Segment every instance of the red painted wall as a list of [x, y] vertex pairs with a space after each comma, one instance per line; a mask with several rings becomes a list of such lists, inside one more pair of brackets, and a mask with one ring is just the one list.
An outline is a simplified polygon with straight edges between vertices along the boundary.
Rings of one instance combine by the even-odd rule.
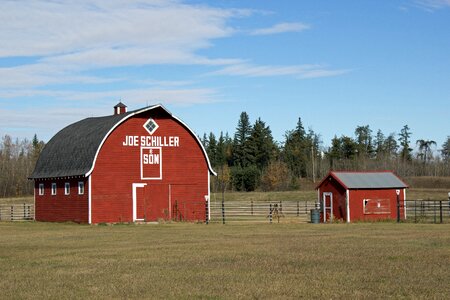
[[[127, 120], [115, 129], [105, 142], [98, 156], [91, 179], [92, 189], [92, 223], [109, 222], [133, 222], [133, 208], [132, 183], [148, 184], [144, 187], [137, 189], [138, 198], [145, 197], [138, 202], [139, 208], [145, 210], [145, 221], [154, 221], [160, 219], [172, 219], [176, 214], [186, 220], [205, 220], [205, 213], [196, 213], [200, 202], [204, 210], [205, 195], [208, 195], [208, 182], [209, 172], [207, 162], [202, 150], [195, 137], [190, 134], [189, 130], [161, 109], [156, 109], [133, 117]], [[151, 116], [159, 126], [152, 136], [171, 137], [169, 136], [179, 137], [179, 147], [162, 147], [161, 153], [162, 173], [162, 180], [151, 180], [141, 179], [141, 146], [124, 146], [123, 143], [126, 136], [151, 136], [143, 126]], [[178, 211], [174, 211], [177, 205]]]
[[[89, 194], [88, 180], [84, 178], [79, 179], [59, 180], [53, 180], [35, 181], [35, 219], [38, 221], [54, 221], [58, 222], [71, 221], [82, 223], [88, 223], [88, 192]], [[83, 181], [85, 186], [83, 195], [78, 194], [78, 181]], [[51, 183], [57, 183], [57, 191], [56, 195], [51, 195]], [[65, 196], [65, 183], [70, 182], [70, 194]], [[39, 184], [44, 182], [44, 195], [39, 195]]]
[[[334, 218], [341, 219], [345, 221], [346, 219], [346, 190], [333, 178], [330, 175], [325, 182], [319, 187], [320, 200], [321, 206], [323, 202], [323, 193], [327, 193], [331, 192], [333, 195], [333, 212]], [[323, 216], [321, 216], [321, 221], [323, 220]]]
[[[397, 218], [397, 200], [396, 189], [378, 189], [374, 190], [366, 189], [362, 189], [358, 190], [349, 190], [350, 202], [349, 201], [350, 212], [350, 222], [361, 220], [372, 220], [395, 219]], [[319, 193], [321, 204], [323, 200], [323, 193], [331, 192], [333, 195], [333, 213], [335, 218], [347, 221], [346, 210], [346, 190], [340, 183], [330, 176], [319, 186]], [[401, 219], [404, 219], [404, 190], [400, 188], [400, 209]], [[375, 201], [375, 205], [371, 206], [364, 210], [364, 200], [369, 199], [371, 201]], [[380, 209], [376, 210], [376, 206], [379, 202], [381, 206]], [[321, 221], [323, 220], [323, 216], [321, 216]], [[389, 202], [389, 206], [385, 204]], [[389, 209], [388, 213], [385, 212]]]
[[[397, 200], [396, 189], [380, 189], [376, 190], [350, 190], [350, 213], [351, 221], [362, 220], [372, 220], [393, 219], [397, 219]], [[364, 205], [363, 203], [365, 199], [370, 199], [374, 200], [379, 199], [381, 200], [386, 199], [389, 204], [389, 213], [364, 213]], [[401, 219], [404, 219], [404, 194], [402, 188], [400, 194], [400, 204]]]

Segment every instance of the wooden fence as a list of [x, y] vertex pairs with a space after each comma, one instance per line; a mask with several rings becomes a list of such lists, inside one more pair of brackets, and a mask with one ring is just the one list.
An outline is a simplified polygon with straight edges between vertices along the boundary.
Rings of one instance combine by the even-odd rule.
[[405, 219], [409, 222], [415, 222], [438, 223], [450, 223], [450, 200], [406, 200], [406, 212], [407, 218]]
[[21, 221], [34, 220], [35, 213], [34, 212], [34, 205], [32, 204], [0, 204], [0, 221]]
[[[191, 215], [195, 215], [199, 220], [207, 218], [209, 213], [210, 222], [217, 223], [234, 223], [239, 222], [243, 223], [247, 222], [256, 223], [305, 223], [310, 221], [310, 210], [316, 208], [316, 201], [302, 201], [288, 200], [284, 201], [228, 201], [224, 202], [212, 200], [209, 211], [204, 202], [200, 202], [188, 209], [181, 204], [174, 211], [173, 220], [178, 221], [183, 220], [185, 216]], [[406, 208], [407, 222], [448, 223], [450, 223], [450, 200], [406, 200]], [[35, 212], [33, 204], [0, 204], [0, 221], [25, 221], [34, 220]]]
[[217, 222], [225, 224], [232, 222], [272, 223], [307, 223], [310, 219], [310, 210], [316, 208], [316, 201], [272, 201], [268, 202], [258, 201], [249, 201], [251, 202], [239, 201], [211, 202], [210, 215], [210, 222]]

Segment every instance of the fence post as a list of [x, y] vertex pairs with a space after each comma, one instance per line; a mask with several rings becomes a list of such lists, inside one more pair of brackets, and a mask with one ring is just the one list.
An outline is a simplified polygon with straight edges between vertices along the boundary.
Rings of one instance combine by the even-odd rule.
[[437, 223], [437, 219], [436, 206], [436, 201], [433, 201], [433, 205], [434, 217], [434, 223]]
[[270, 202], [269, 207], [269, 221], [271, 225], [272, 223], [272, 205]]
[[222, 219], [224, 225], [225, 223], [225, 212], [224, 199], [222, 199], [222, 204], [221, 202], [222, 206]]
[[14, 206], [11, 206], [11, 221], [15, 220], [14, 219]]
[[251, 200], [251, 215], [253, 216], [254, 213], [253, 208], [254, 208], [253, 205], [253, 200]]
[[299, 200], [297, 200], [297, 217], [299, 217]]
[[279, 205], [279, 213], [282, 214], [282, 200], [280, 200]]
[[205, 199], [205, 223], [208, 224], [209, 224], [209, 220], [208, 205], [208, 199]]
[[440, 221], [441, 225], [443, 222], [443, 215], [442, 204], [442, 200], [440, 200], [439, 203]]
[[417, 223], [417, 207], [416, 200], [414, 200], [414, 222]]

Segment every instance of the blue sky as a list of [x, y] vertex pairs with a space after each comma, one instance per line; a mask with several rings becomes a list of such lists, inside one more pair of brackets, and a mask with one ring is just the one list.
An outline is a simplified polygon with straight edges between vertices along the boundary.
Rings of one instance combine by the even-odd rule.
[[156, 103], [162, 103], [200, 135], [208, 131], [233, 133], [240, 113], [245, 110], [253, 121], [259, 116], [270, 126], [276, 139], [282, 142], [285, 131], [294, 128], [300, 116], [305, 125], [321, 135], [324, 146], [330, 145], [331, 137], [343, 135], [353, 136], [357, 125], [369, 125], [374, 133], [380, 128], [385, 135], [399, 131], [406, 123], [412, 129], [412, 143], [419, 139], [434, 139], [440, 147], [450, 132], [450, 0], [332, 1], [259, 1], [255, 0], [177, 1], [154, 0], [144, 1], [95, 0], [65, 1], [15, 1], [1, 0], [0, 5], [0, 105], [0, 135], [8, 134], [20, 138], [30, 138], [35, 134], [46, 141], [66, 125], [87, 117], [111, 114], [113, 106], [120, 100], [132, 110]]

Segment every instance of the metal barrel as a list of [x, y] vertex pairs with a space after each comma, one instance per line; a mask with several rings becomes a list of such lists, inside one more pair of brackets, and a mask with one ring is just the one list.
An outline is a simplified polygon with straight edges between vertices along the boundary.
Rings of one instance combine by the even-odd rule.
[[311, 223], [316, 224], [320, 223], [320, 210], [318, 209], [311, 209], [310, 211], [311, 219]]

